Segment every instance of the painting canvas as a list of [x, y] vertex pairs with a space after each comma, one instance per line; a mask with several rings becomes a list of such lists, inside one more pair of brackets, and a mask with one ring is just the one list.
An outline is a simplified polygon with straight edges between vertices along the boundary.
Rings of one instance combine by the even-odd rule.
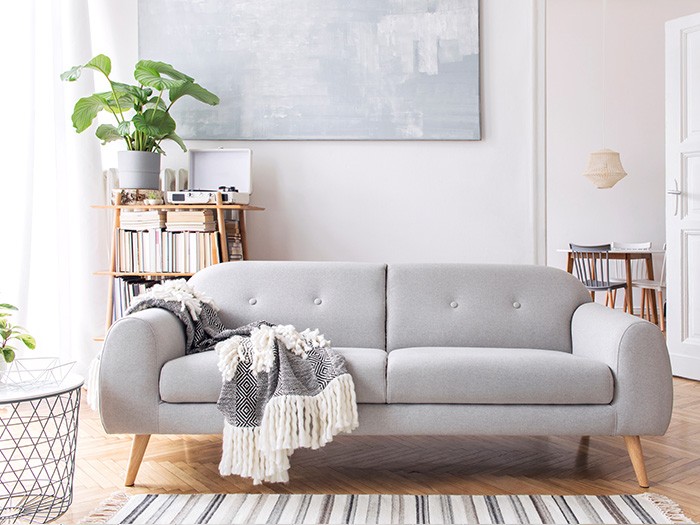
[[193, 76], [198, 82], [221, 97], [221, 105], [213, 107], [184, 100], [173, 107], [181, 137], [191, 139], [357, 139], [380, 140], [480, 140], [479, 59], [479, 0], [236, 0], [139, 0], [139, 57], [165, 61]]

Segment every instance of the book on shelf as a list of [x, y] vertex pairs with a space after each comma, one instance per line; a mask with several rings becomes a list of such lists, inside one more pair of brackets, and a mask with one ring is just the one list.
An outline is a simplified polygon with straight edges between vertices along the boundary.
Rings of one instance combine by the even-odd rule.
[[213, 210], [204, 210], [178, 211], [168, 211], [166, 218], [166, 229], [169, 231], [192, 231], [211, 232], [216, 230], [216, 222], [214, 218]]
[[166, 227], [168, 231], [184, 231], [207, 232], [212, 232], [216, 231], [216, 222], [193, 223], [189, 223], [183, 222], [181, 223], [166, 223]]
[[135, 211], [125, 210], [120, 214], [120, 228], [128, 230], [135, 230], [137, 231], [164, 228], [166, 224], [166, 214], [160, 210]]
[[113, 300], [113, 321], [123, 317], [135, 298], [145, 292], [160, 281], [156, 280], [151, 280], [140, 277], [114, 277]]
[[221, 262], [221, 249], [219, 235], [215, 232], [174, 232], [159, 230], [134, 231], [118, 229], [116, 243], [119, 248], [115, 255], [115, 269], [121, 273], [193, 273], [213, 264]]

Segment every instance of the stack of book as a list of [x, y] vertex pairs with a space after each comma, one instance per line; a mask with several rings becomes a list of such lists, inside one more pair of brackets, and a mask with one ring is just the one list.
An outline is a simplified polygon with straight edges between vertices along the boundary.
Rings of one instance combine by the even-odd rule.
[[216, 224], [214, 217], [213, 210], [209, 209], [201, 210], [179, 211], [167, 211], [166, 229], [169, 231], [184, 232], [182, 231], [203, 232], [212, 232], [216, 230]]
[[126, 230], [139, 231], [157, 229], [165, 227], [166, 221], [165, 212], [158, 210], [136, 211], [125, 210], [121, 213], [120, 220], [120, 227]]
[[120, 278], [115, 278], [114, 289], [113, 320], [117, 320], [123, 316], [132, 303], [134, 298], [145, 292], [159, 281], [145, 279], [140, 277], [124, 277]]

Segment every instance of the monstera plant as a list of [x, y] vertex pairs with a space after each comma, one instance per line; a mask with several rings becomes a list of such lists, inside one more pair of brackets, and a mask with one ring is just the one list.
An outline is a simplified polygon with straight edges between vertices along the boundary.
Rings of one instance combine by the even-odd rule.
[[[79, 134], [90, 127], [99, 113], [105, 111], [111, 114], [115, 123], [98, 125], [95, 135], [105, 144], [109, 142], [123, 140], [128, 151], [150, 153], [156, 156], [140, 156], [152, 163], [157, 162], [156, 172], [160, 168], [161, 141], [173, 140], [186, 152], [184, 141], [176, 133], [176, 123], [170, 112], [173, 105], [183, 97], [188, 96], [211, 106], [219, 104], [219, 97], [195, 82], [193, 78], [177, 70], [168, 63], [150, 60], [141, 60], [135, 65], [134, 76], [137, 84], [128, 84], [111, 80], [111, 59], [101, 53], [85, 64], [76, 66], [60, 75], [62, 80], [73, 81], [78, 79], [84, 69], [91, 69], [103, 74], [109, 84], [109, 91], [100, 92], [81, 98], [76, 102], [72, 116], [73, 126]], [[122, 156], [120, 151], [120, 180], [122, 187], [150, 187], [156, 190], [159, 186], [125, 186], [122, 180]]]

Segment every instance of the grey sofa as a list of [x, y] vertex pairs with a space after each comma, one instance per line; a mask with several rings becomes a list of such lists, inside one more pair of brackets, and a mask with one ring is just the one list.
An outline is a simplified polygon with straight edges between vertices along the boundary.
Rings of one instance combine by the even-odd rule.
[[[550, 267], [452, 264], [389, 264], [284, 262], [232, 262], [209, 267], [193, 276], [189, 282], [215, 300], [225, 325], [233, 327], [257, 320], [320, 329], [344, 356], [356, 386], [360, 425], [355, 434], [396, 435], [435, 434], [468, 435], [623, 435], [640, 486], [648, 486], [639, 435], [662, 435], [668, 427], [672, 409], [672, 379], [665, 341], [658, 327], [635, 317], [592, 303], [586, 289], [570, 274]], [[221, 434], [224, 420], [215, 405], [221, 384], [214, 352], [184, 356], [184, 330], [171, 313], [156, 308], [127, 316], [114, 324], [106, 337], [100, 370], [100, 413], [106, 432], [135, 434], [126, 483], [132, 486], [151, 434]]]

